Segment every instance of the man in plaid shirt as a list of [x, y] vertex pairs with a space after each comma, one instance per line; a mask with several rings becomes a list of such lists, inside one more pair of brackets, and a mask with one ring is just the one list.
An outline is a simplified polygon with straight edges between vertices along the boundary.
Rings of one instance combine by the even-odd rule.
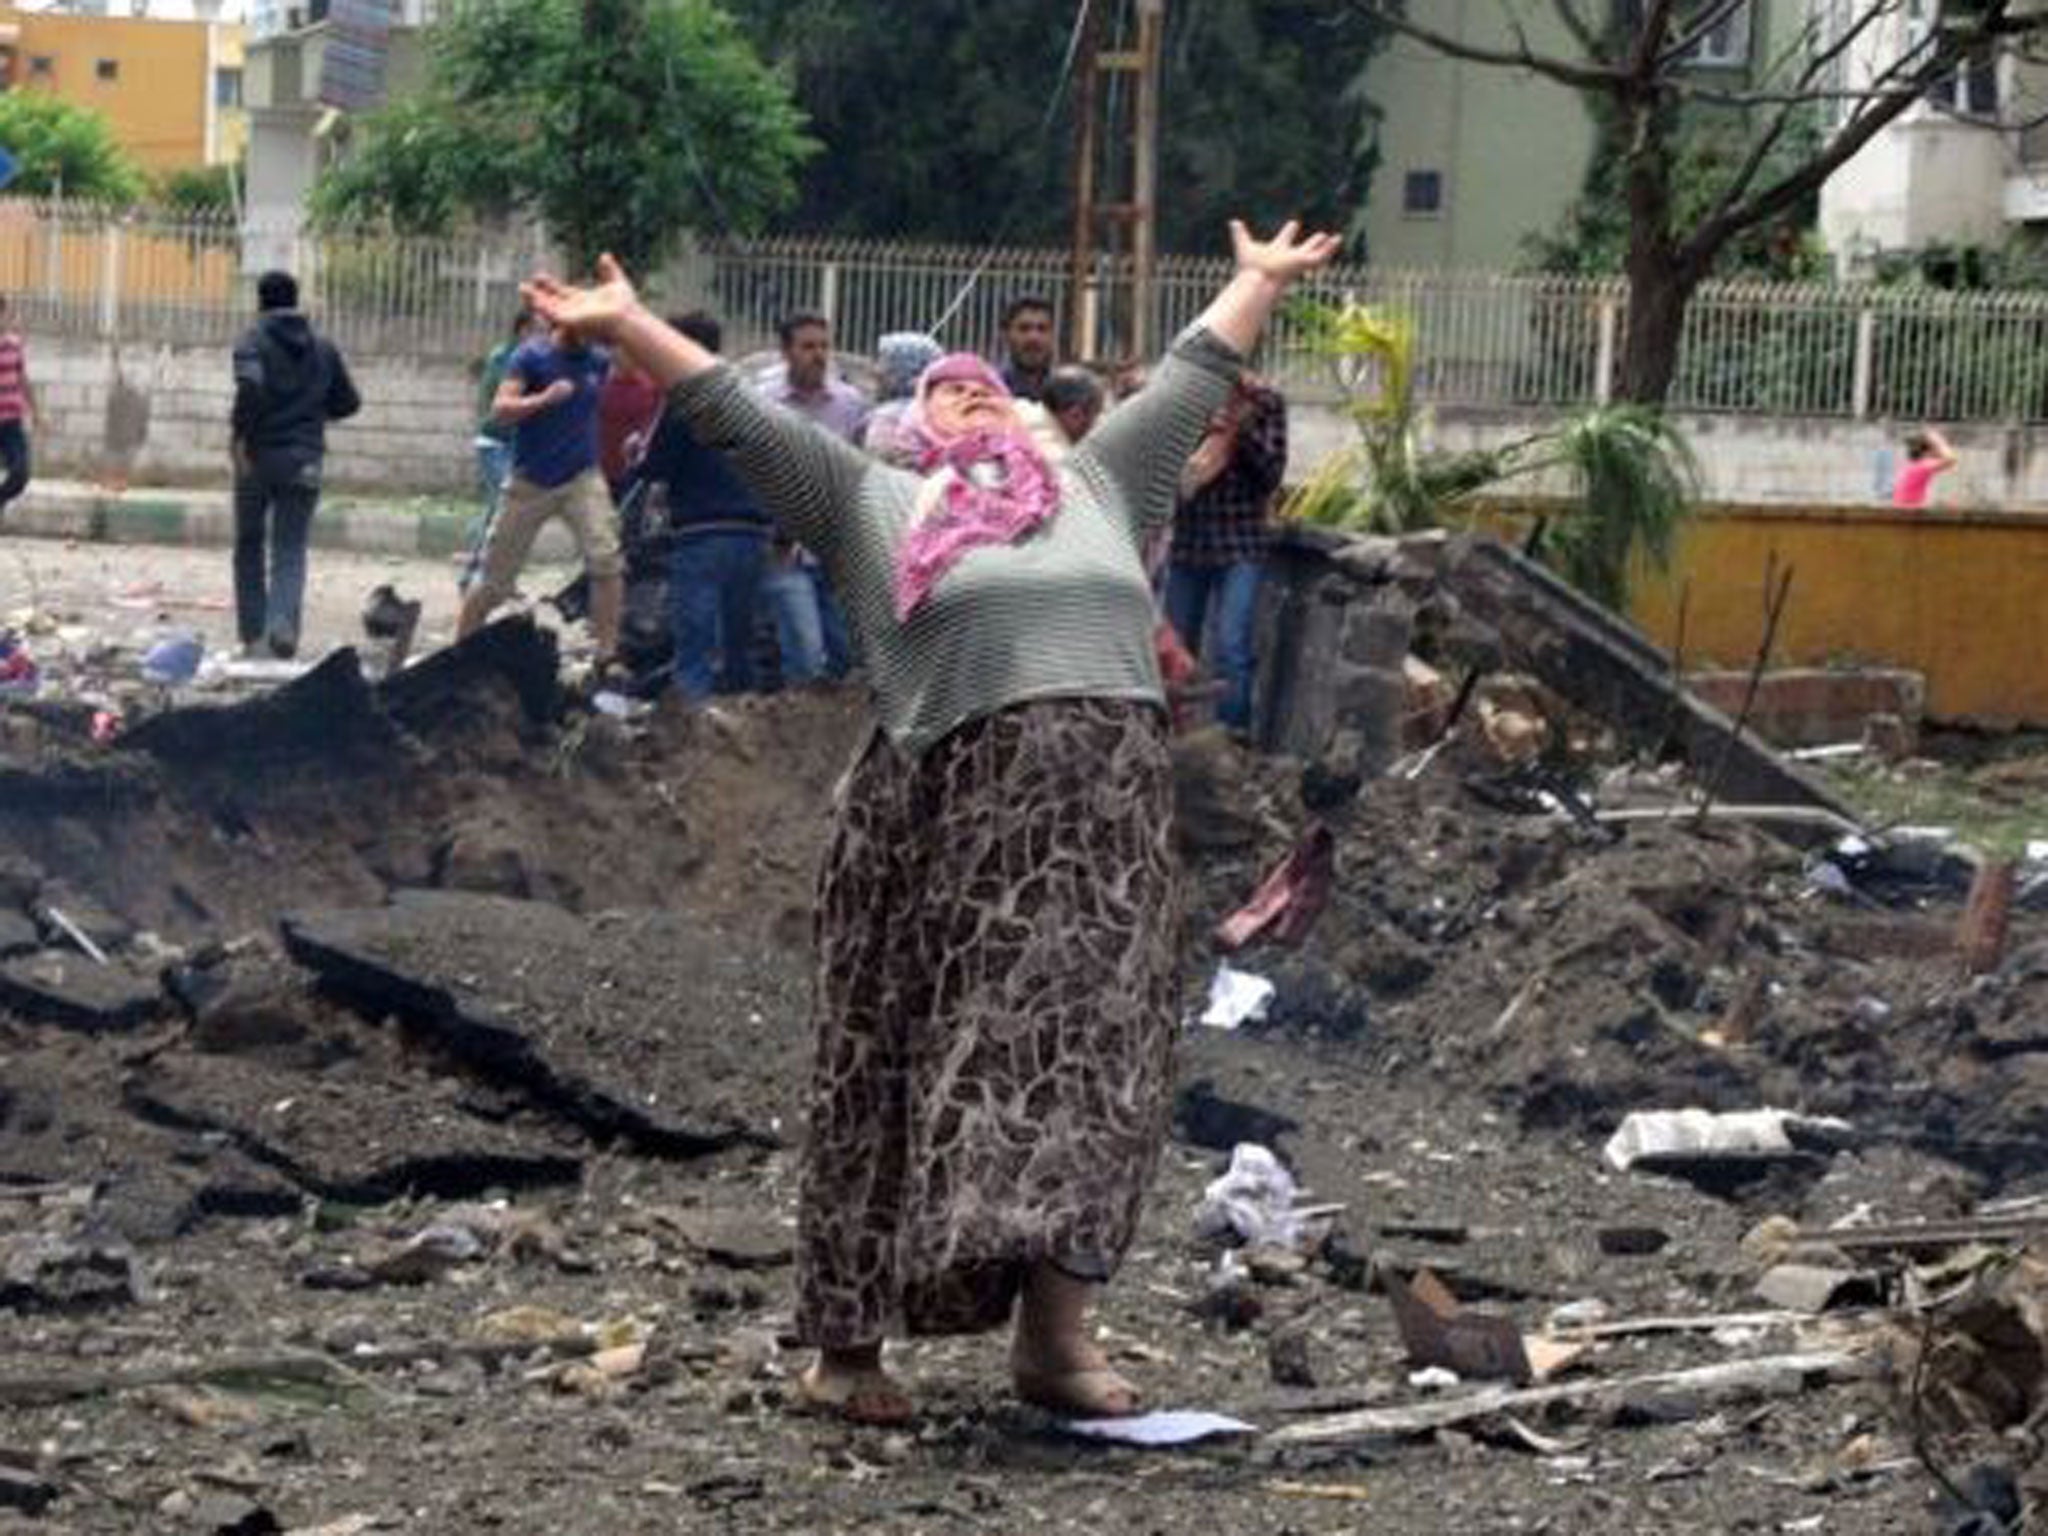
[[1165, 591], [1166, 617], [1188, 647], [1201, 656], [1212, 600], [1216, 603], [1212, 664], [1226, 686], [1217, 714], [1224, 726], [1241, 732], [1251, 727], [1256, 599], [1270, 537], [1269, 514], [1283, 477], [1287, 456], [1286, 408], [1280, 392], [1247, 374], [1215, 420], [1183, 472], [1180, 501], [1175, 515]]

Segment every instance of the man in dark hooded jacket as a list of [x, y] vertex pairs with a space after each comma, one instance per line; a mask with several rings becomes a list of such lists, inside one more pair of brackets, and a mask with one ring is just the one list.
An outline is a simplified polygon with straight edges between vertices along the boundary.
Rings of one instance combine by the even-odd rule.
[[236, 472], [234, 572], [238, 630], [246, 653], [266, 644], [273, 657], [291, 658], [298, 646], [310, 524], [319, 497], [327, 422], [353, 416], [361, 401], [337, 348], [315, 333], [298, 306], [298, 284], [288, 272], [269, 271], [257, 281], [259, 318], [235, 346], [232, 448]]

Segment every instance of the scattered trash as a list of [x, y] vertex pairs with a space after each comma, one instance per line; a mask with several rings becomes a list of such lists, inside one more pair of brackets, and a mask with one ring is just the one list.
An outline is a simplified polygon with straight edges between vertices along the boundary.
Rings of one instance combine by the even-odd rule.
[[1273, 1145], [1281, 1137], [1297, 1132], [1301, 1126], [1294, 1118], [1218, 1094], [1212, 1079], [1204, 1077], [1184, 1085], [1176, 1096], [1174, 1108], [1174, 1129], [1177, 1137], [1190, 1145], [1226, 1154], [1245, 1142]]
[[1235, 1251], [1224, 1251], [1206, 1277], [1202, 1295], [1192, 1302], [1190, 1309], [1196, 1316], [1220, 1325], [1225, 1332], [1235, 1332], [1251, 1326], [1265, 1314], [1265, 1304], [1245, 1264]]
[[361, 618], [366, 637], [385, 646], [382, 672], [387, 676], [400, 670], [407, 661], [422, 612], [421, 601], [402, 599], [391, 584], [385, 583], [374, 588], [367, 599]]
[[1344, 1502], [1364, 1502], [1370, 1497], [1369, 1490], [1362, 1484], [1316, 1484], [1279, 1480], [1270, 1480], [1264, 1484], [1265, 1491], [1280, 1496]]
[[1703, 1418], [1718, 1400], [1749, 1400], [1796, 1395], [1834, 1382], [1863, 1380], [1876, 1373], [1874, 1360], [1846, 1349], [1770, 1356], [1628, 1377], [1563, 1382], [1512, 1390], [1489, 1387], [1467, 1394], [1434, 1398], [1417, 1403], [1334, 1413], [1268, 1432], [1265, 1443], [1274, 1446], [1351, 1443], [1393, 1436], [1423, 1435], [1526, 1408], [1580, 1406], [1596, 1411], [1626, 1411], [1633, 1416]]
[[1797, 1263], [1785, 1263], [1770, 1268], [1755, 1284], [1757, 1294], [1777, 1307], [1810, 1315], [1849, 1307], [1882, 1305], [1886, 1298], [1883, 1283], [1876, 1274]]
[[1318, 822], [1266, 877], [1248, 902], [1218, 925], [1214, 937], [1217, 947], [1231, 953], [1260, 937], [1288, 947], [1301, 943], [1327, 904], [1334, 874], [1335, 836], [1328, 826]]
[[39, 906], [39, 915], [45, 919], [89, 957], [102, 966], [110, 964], [109, 956], [89, 935], [60, 908], [49, 904]]
[[1112, 1419], [1060, 1421], [1063, 1431], [1081, 1438], [1145, 1447], [1160, 1447], [1184, 1445], [1219, 1436], [1257, 1434], [1257, 1427], [1241, 1420], [1212, 1412], [1189, 1410], [1162, 1410], [1129, 1417]]
[[1320, 1374], [1315, 1367], [1309, 1330], [1302, 1328], [1289, 1328], [1273, 1333], [1267, 1341], [1267, 1362], [1269, 1378], [1278, 1386], [1312, 1390], [1320, 1384]]
[[610, 718], [621, 720], [633, 720], [645, 717], [652, 712], [653, 706], [647, 701], [633, 698], [616, 690], [606, 689], [599, 691], [592, 696], [591, 705], [594, 711]]
[[1952, 829], [1930, 826], [1892, 828], [1882, 835], [1856, 833], [1844, 836], [1808, 866], [1807, 879], [1811, 888], [1839, 896], [1859, 896], [1893, 908], [1915, 908], [1929, 901], [1951, 901], [1966, 897], [1977, 871], [1973, 862], [1957, 850]]
[[2005, 952], [2017, 882], [2017, 865], [2010, 859], [1987, 860], [1975, 871], [1957, 933], [1957, 945], [1966, 975], [1981, 975], [1997, 968]]
[[0, 635], [0, 695], [32, 696], [37, 692], [40, 681], [40, 669], [16, 634], [9, 632]]
[[392, 1284], [419, 1284], [432, 1280], [458, 1265], [483, 1259], [488, 1251], [485, 1241], [468, 1225], [444, 1221], [428, 1226], [364, 1268], [374, 1279]]
[[1269, 1149], [1251, 1142], [1235, 1147], [1226, 1173], [1208, 1185], [1193, 1218], [1197, 1238], [1210, 1241], [1233, 1235], [1246, 1247], [1294, 1249], [1303, 1236], [1303, 1216], [1295, 1209], [1299, 1191], [1292, 1176]]
[[1809, 1117], [1778, 1109], [1726, 1112], [1692, 1109], [1630, 1113], [1604, 1147], [1605, 1160], [1618, 1171], [1659, 1164], [1650, 1171], [1664, 1171], [1677, 1162], [1784, 1157], [1838, 1149], [1854, 1130], [1847, 1122], [1832, 1117]]
[[1198, 1022], [1208, 1027], [1235, 1030], [1244, 1024], [1262, 1021], [1266, 1016], [1276, 994], [1276, 988], [1270, 980], [1253, 973], [1235, 969], [1223, 962], [1212, 979], [1208, 1003]]
[[198, 635], [186, 632], [169, 636], [152, 645], [144, 655], [141, 669], [143, 677], [151, 683], [168, 686], [189, 683], [197, 674], [205, 654], [204, 644]]
[[1509, 1319], [1466, 1311], [1430, 1270], [1424, 1268], [1405, 1281], [1390, 1276], [1386, 1288], [1410, 1363], [1420, 1368], [1439, 1367], [1464, 1378], [1507, 1380], [1526, 1385], [1544, 1380], [1582, 1356], [1586, 1346], [1524, 1335]]
[[128, 1244], [116, 1238], [64, 1237], [49, 1233], [26, 1232], [0, 1243], [0, 1309], [28, 1312], [77, 1313], [142, 1302], [149, 1296], [136, 1255]]
[[12, 1510], [31, 1517], [42, 1516], [61, 1495], [60, 1486], [29, 1470], [0, 1465], [0, 1509]]

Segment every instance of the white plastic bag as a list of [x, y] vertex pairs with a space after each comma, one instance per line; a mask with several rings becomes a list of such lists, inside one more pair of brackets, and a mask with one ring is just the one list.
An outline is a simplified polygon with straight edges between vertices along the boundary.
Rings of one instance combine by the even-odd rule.
[[1237, 1144], [1226, 1173], [1208, 1185], [1193, 1218], [1197, 1237], [1210, 1241], [1233, 1233], [1245, 1246], [1293, 1249], [1302, 1233], [1302, 1219], [1294, 1212], [1297, 1190], [1293, 1177], [1270, 1150], [1255, 1143]]

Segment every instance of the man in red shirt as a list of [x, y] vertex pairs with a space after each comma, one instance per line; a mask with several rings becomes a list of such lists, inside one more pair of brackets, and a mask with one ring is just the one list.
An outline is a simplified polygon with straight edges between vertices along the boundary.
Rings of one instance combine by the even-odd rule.
[[24, 491], [29, 482], [31, 461], [28, 427], [31, 422], [39, 431], [42, 423], [27, 369], [23, 336], [13, 324], [5, 297], [0, 295], [0, 461], [5, 467], [4, 480], [0, 480], [0, 512]]
[[665, 402], [661, 391], [650, 376], [623, 361], [616, 361], [599, 390], [597, 408], [599, 468], [616, 503], [621, 497], [636, 461], [652, 436]]

